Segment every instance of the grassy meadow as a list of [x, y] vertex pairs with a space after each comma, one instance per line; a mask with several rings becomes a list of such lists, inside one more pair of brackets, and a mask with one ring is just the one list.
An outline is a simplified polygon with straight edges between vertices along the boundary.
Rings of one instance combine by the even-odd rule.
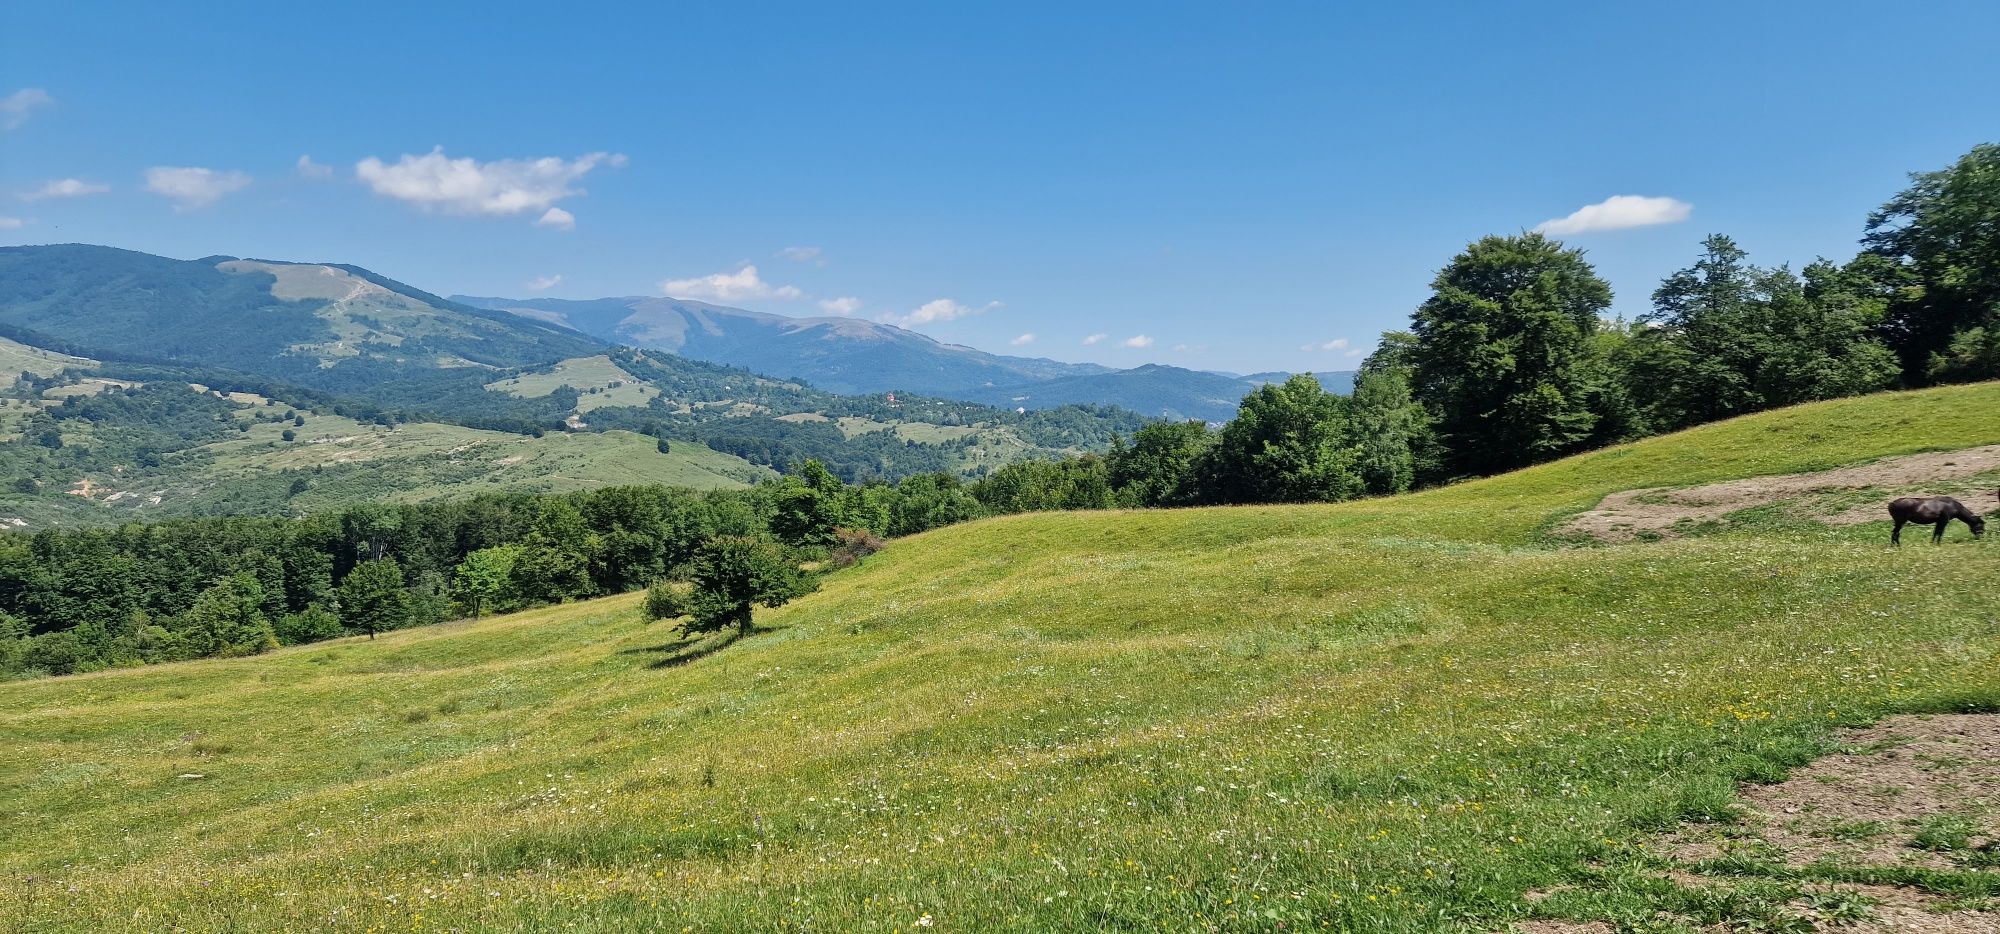
[[[1886, 548], [1887, 522], [1841, 527], [1758, 524], [1679, 540], [1611, 546], [1555, 541], [1548, 530], [1614, 491], [1820, 469], [1894, 454], [2000, 444], [2000, 383], [1837, 401], [1758, 415], [1421, 494], [1337, 505], [1029, 515], [987, 520], [900, 540], [791, 606], [758, 613], [759, 632], [732, 644], [684, 640], [641, 619], [635, 595], [228, 659], [0, 685], [0, 925], [25, 931], [163, 930], [1494, 931], [1527, 916], [1606, 918], [1664, 896], [1624, 868], [1647, 864], [1647, 833], [1726, 815], [1737, 781], [1772, 778], [1826, 750], [1831, 730], [1893, 712], [2000, 708], [2000, 547], [1955, 529], [1943, 547]], [[1929, 880], [1973, 898], [2000, 893], [1990, 874], [1961, 871]], [[1524, 893], [1589, 881], [1588, 896], [1530, 902]]]

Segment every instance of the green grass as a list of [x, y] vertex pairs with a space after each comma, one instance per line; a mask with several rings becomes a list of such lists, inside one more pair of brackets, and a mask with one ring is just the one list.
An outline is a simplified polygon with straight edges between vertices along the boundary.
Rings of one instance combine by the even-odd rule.
[[96, 361], [45, 350], [0, 337], [0, 390], [15, 385], [20, 375], [24, 372], [46, 377], [71, 367], [88, 367], [96, 365]]
[[[697, 489], [737, 488], [774, 474], [771, 470], [692, 442], [674, 441], [668, 454], [658, 453], [656, 439], [625, 431], [553, 433], [538, 438], [438, 423], [408, 423], [387, 427], [334, 415], [307, 414], [304, 427], [285, 422], [254, 422], [252, 417], [290, 409], [263, 407], [261, 398], [239, 394], [246, 407], [235, 414], [252, 426], [242, 435], [165, 456], [157, 469], [118, 463], [88, 474], [102, 494], [91, 500], [53, 493], [31, 498], [0, 491], [0, 519], [21, 517], [31, 528], [138, 521], [150, 518], [223, 513], [300, 514], [382, 499], [409, 502], [486, 492], [564, 492], [630, 484], [662, 484]], [[65, 431], [65, 444], [90, 446], [88, 429]], [[300, 478], [308, 483], [304, 493], [291, 494], [291, 485]], [[282, 440], [286, 430], [294, 432], [294, 441]]]
[[626, 406], [643, 407], [660, 394], [658, 389], [639, 380], [605, 355], [562, 360], [545, 372], [526, 374], [488, 384], [487, 389], [522, 397], [547, 396], [565, 383], [583, 394], [579, 398], [576, 412], [586, 413], [597, 408]]
[[1618, 871], [1643, 835], [1688, 817], [1724, 818], [1737, 780], [1769, 779], [1825, 750], [1831, 729], [1888, 712], [2000, 707], [2000, 551], [1983, 542], [1890, 549], [1839, 530], [1811, 538], [1754, 528], [1656, 544], [1576, 547], [1548, 541], [1545, 530], [1610, 491], [1814, 469], [1906, 452], [2000, 442], [2000, 384], [1844, 401], [1752, 417], [1425, 494], [1339, 505], [1013, 516], [902, 539], [793, 606], [759, 613], [760, 632], [728, 646], [685, 642], [639, 619], [637, 595], [231, 659], [0, 686], [0, 927], [25, 930], [509, 929], [917, 931], [1206, 930], [1488, 931], [1532, 912], [1597, 916], [1670, 903], [1693, 917], [1756, 921], [1796, 888], [1703, 900], [1658, 880], [1619, 876], [1587, 898], [1528, 903], [1523, 893]]

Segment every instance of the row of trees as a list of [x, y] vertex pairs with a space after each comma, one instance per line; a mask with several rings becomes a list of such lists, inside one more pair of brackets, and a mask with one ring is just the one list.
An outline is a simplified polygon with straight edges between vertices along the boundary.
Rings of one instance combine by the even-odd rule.
[[2000, 144], [1975, 147], [1948, 169], [1913, 176], [1913, 185], [1867, 218], [1862, 252], [1845, 264], [1820, 259], [1800, 269], [1755, 266], [1731, 237], [1709, 236], [1691, 266], [1668, 276], [1652, 294], [1652, 310], [1635, 323], [1606, 319], [1613, 292], [1580, 251], [1537, 233], [1486, 237], [1469, 245], [1440, 271], [1406, 331], [1389, 332], [1360, 370], [1352, 397], [1333, 399], [1302, 378], [1250, 394], [1235, 419], [1215, 432], [1199, 424], [1148, 427], [1106, 457], [1003, 469], [981, 488], [981, 501], [997, 510], [1215, 503], [1329, 501], [1508, 470], [1599, 446], [1780, 406], [1907, 386], [2000, 377]]
[[436, 503], [371, 505], [293, 519], [246, 517], [178, 519], [113, 528], [0, 534], [0, 677], [60, 674], [163, 661], [257, 653], [269, 648], [643, 589], [663, 580], [685, 601], [672, 616], [689, 615], [691, 628], [746, 627], [751, 602], [771, 605], [814, 586], [801, 566], [849, 564], [879, 545], [876, 535], [907, 534], [988, 514], [990, 510], [955, 475], [930, 473], [892, 484], [847, 485], [816, 460], [792, 474], [747, 490], [699, 492], [667, 487], [621, 487], [574, 494], [497, 494]]

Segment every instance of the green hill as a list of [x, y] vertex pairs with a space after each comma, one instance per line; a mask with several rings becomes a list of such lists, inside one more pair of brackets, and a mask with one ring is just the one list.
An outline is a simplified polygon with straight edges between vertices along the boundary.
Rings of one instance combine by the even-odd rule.
[[[253, 393], [222, 393], [194, 384], [147, 383], [154, 408], [110, 408], [52, 422], [38, 422], [37, 412], [64, 413], [57, 401], [73, 396], [104, 405], [127, 400], [119, 393], [95, 399], [110, 382], [86, 377], [51, 389], [35, 403], [9, 399], [0, 410], [0, 467], [14, 477], [41, 477], [35, 489], [0, 487], [0, 531], [102, 525], [196, 515], [298, 515], [367, 502], [423, 500], [488, 492], [564, 492], [630, 484], [662, 484], [697, 489], [737, 488], [773, 475], [771, 470], [693, 442], [677, 442], [661, 453], [655, 439], [624, 431], [558, 433], [530, 436], [425, 421], [385, 425], [332, 414], [319, 414]], [[53, 425], [63, 445], [51, 451], [21, 433], [38, 425]], [[160, 422], [179, 426], [180, 435], [167, 438], [155, 429]]]
[[[221, 660], [0, 686], [0, 923], [22, 930], [510, 929], [659, 930], [1496, 930], [1521, 917], [1647, 918], [1662, 905], [1680, 913], [1645, 931], [1768, 922], [1816, 871], [1740, 859], [1723, 867], [1747, 886], [1705, 901], [1646, 871], [1662, 861], [1641, 844], [1685, 818], [1724, 818], [1737, 781], [1772, 778], [1826, 750], [1833, 729], [1891, 712], [2000, 708], [2000, 551], [1955, 531], [1945, 547], [1886, 548], [1886, 522], [1836, 526], [1752, 516], [1669, 540], [1605, 546], [1560, 541], [1562, 524], [1615, 492], [1814, 471], [1892, 456], [2000, 444], [2000, 383], [1828, 402], [1734, 420], [1423, 494], [1334, 505], [1010, 516], [905, 538], [791, 606], [759, 614], [760, 633], [722, 648], [640, 623], [637, 595]], [[2000, 893], [1991, 873], [1973, 869], [1900, 876], [1974, 899]]]

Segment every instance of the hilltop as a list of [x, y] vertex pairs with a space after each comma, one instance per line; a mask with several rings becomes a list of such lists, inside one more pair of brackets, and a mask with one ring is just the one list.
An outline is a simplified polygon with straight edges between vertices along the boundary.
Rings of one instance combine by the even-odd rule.
[[[272, 653], [0, 686], [0, 734], [14, 753], [0, 764], [0, 917], [48, 930], [365, 926], [895, 930], [1099, 930], [1110, 928], [1497, 930], [1513, 919], [1708, 918], [1707, 923], [1780, 923], [1808, 881], [1848, 879], [1743, 859], [1713, 867], [1641, 846], [1684, 820], [1728, 820], [1735, 781], [1773, 779], [1830, 748], [1836, 729], [1890, 713], [2000, 708], [1994, 636], [2000, 554], [1955, 532], [1946, 547], [1885, 548], [1886, 524], [1825, 525], [1775, 507], [1650, 543], [1566, 545], [1561, 525], [1617, 492], [1823, 471], [1882, 458], [2000, 444], [2000, 383], [1825, 402], [1745, 417], [1430, 492], [1332, 505], [1022, 515], [961, 525], [898, 541], [803, 600], [759, 616], [760, 632], [731, 646], [687, 642], [639, 621], [637, 594]], [[1947, 860], [1877, 879], [1990, 896], [1991, 876]]]

